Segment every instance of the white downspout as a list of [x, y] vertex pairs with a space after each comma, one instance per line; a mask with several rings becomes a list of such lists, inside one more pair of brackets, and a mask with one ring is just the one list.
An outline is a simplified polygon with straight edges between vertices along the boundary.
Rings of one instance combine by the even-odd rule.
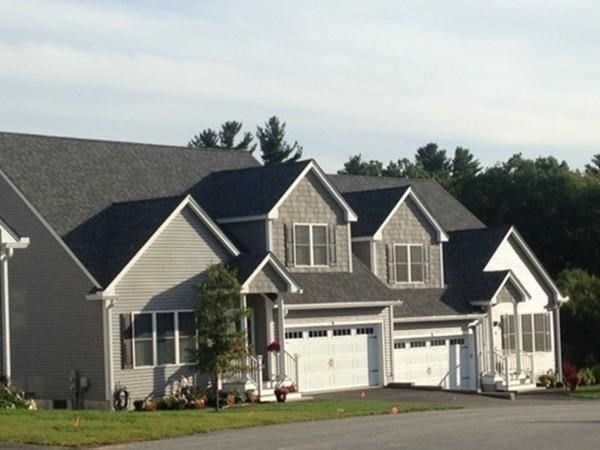
[[112, 320], [112, 308], [114, 305], [114, 298], [107, 298], [102, 301], [103, 316], [102, 314], [103, 322], [104, 348], [105, 386], [105, 396], [107, 401], [112, 405], [112, 399], [114, 384], [113, 357]]
[[10, 326], [10, 308], [8, 270], [8, 260], [11, 255], [12, 257], [13, 250], [2, 246], [0, 253], [0, 284], [1, 288], [0, 295], [0, 299], [2, 306], [2, 348], [3, 374], [6, 378], [9, 382], [12, 375], [11, 357]]

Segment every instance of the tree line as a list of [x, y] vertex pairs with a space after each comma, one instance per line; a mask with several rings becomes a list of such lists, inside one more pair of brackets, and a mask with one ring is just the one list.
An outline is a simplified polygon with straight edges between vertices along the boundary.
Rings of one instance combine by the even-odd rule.
[[566, 356], [580, 366], [589, 366], [600, 363], [600, 154], [596, 154], [583, 170], [572, 169], [565, 161], [559, 161], [552, 156], [529, 159], [519, 153], [498, 164], [484, 168], [469, 149], [457, 146], [452, 155], [433, 142], [417, 149], [412, 159], [405, 158], [389, 161], [386, 165], [376, 160], [364, 160], [360, 154], [350, 157], [338, 173], [374, 176], [382, 176], [435, 179], [487, 225], [512, 224], [516, 226], [550, 273], [558, 282], [560, 289], [571, 298], [562, 311], [563, 335]]
[[216, 131], [211, 128], [207, 128], [193, 136], [188, 143], [188, 147], [202, 149], [243, 150], [254, 152], [257, 147], [257, 140], [260, 148], [262, 162], [266, 165], [297, 161], [301, 158], [303, 149], [296, 140], [292, 145], [285, 140], [286, 130], [286, 123], [281, 121], [277, 116], [272, 116], [265, 122], [264, 126], [257, 126], [255, 135], [249, 132], [242, 133], [243, 123], [238, 121], [227, 121], [222, 124], [220, 130]]

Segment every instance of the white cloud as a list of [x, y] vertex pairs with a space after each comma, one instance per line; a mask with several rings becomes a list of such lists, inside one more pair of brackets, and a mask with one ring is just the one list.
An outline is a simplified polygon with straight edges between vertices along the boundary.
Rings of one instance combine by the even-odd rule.
[[366, 156], [387, 160], [410, 155], [416, 146], [432, 140], [450, 146], [469, 145], [484, 163], [505, 159], [514, 151], [526, 149], [526, 154], [552, 153], [580, 166], [595, 152], [600, 133], [595, 123], [600, 112], [599, 49], [589, 43], [600, 36], [596, 26], [600, 15], [586, 2], [451, 2], [230, 2], [190, 4], [186, 2], [125, 4], [114, 2], [0, 1], [0, 58], [2, 62], [0, 123], [15, 130], [174, 143], [185, 142], [193, 132], [231, 118], [241, 119], [252, 129], [273, 113], [288, 121], [289, 138], [303, 142], [308, 156], [320, 158], [329, 170], [340, 167], [349, 154], [361, 152]]

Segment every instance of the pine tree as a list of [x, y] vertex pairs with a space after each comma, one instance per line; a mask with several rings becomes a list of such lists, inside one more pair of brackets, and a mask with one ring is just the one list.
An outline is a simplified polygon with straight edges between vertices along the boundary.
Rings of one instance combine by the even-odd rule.
[[303, 148], [296, 141], [291, 145], [285, 141], [286, 123], [281, 123], [278, 117], [273, 116], [266, 122], [264, 127], [258, 126], [256, 135], [259, 141], [261, 150], [261, 156], [265, 165], [277, 164], [281, 163], [297, 161], [302, 155]]

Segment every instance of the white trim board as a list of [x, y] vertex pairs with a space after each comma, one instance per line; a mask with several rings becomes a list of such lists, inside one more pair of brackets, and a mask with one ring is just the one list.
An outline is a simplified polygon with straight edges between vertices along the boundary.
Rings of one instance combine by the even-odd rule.
[[198, 217], [209, 230], [214, 234], [217, 239], [229, 252], [233, 256], [237, 256], [241, 253], [194, 200], [190, 195], [187, 195], [153, 234], [131, 259], [113, 280], [109, 284], [104, 291], [109, 295], [114, 295], [114, 291], [116, 286], [169, 225], [174, 219], [185, 207], [189, 207]]
[[395, 318], [393, 323], [420, 323], [433, 322], [456, 321], [466, 321], [470, 320], [479, 319], [485, 316], [484, 314], [467, 314], [463, 315], [434, 316], [406, 317], [408, 318]]
[[401, 305], [403, 301], [382, 301], [380, 302], [339, 302], [335, 303], [303, 304], [288, 304], [284, 307], [289, 310], [318, 309], [333, 309], [354, 308], [377, 307], [384, 307], [394, 305]]
[[35, 216], [65, 251], [93, 284], [97, 288], [101, 288], [100, 284], [79, 259], [67, 245], [64, 241], [39, 212], [4, 172], [1, 168], [0, 171], [0, 175], [7, 183]]

